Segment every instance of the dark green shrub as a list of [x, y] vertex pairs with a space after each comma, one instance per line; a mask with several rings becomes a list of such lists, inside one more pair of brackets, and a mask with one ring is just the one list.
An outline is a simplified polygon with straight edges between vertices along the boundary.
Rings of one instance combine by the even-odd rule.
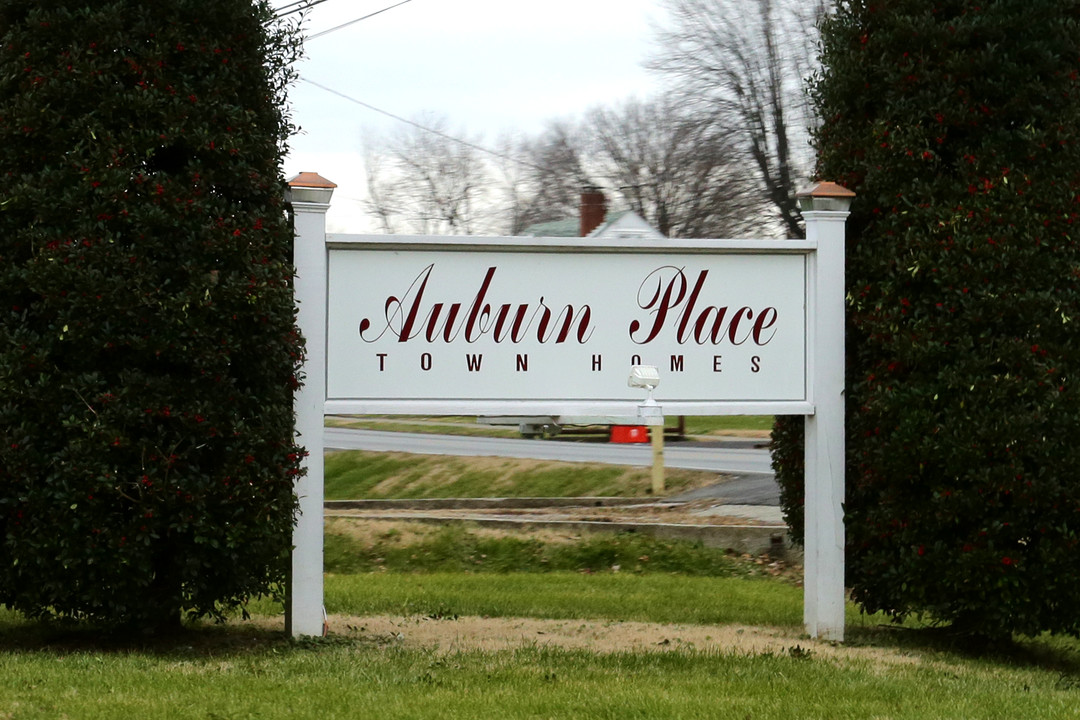
[[887, 3], [846, 0], [823, 26], [823, 72], [812, 90], [823, 124], [816, 135], [819, 176], [840, 182], [858, 193], [849, 227], [847, 284], [849, 297], [848, 356], [847, 581], [863, 608], [901, 616], [923, 612], [971, 633], [1080, 632], [1080, 566], [1076, 561], [1080, 523], [1080, 357], [1080, 223], [1080, 3], [1070, 0], [899, 0]]
[[270, 8], [247, 0], [118, 0], [90, 3], [55, 0], [0, 0], [0, 534], [0, 602], [32, 616], [71, 617], [151, 629], [177, 622], [182, 611], [213, 615], [280, 586], [287, 567], [295, 503], [292, 491], [300, 452], [294, 445], [292, 399], [300, 351], [291, 295], [291, 240], [279, 167], [289, 126], [281, 106], [296, 44], [288, 30], [267, 28]]
[[780, 506], [791, 537], [797, 544], [803, 544], [805, 524], [804, 519], [804, 448], [805, 420], [803, 416], [776, 416], [772, 430], [770, 445], [771, 463], [780, 491]]

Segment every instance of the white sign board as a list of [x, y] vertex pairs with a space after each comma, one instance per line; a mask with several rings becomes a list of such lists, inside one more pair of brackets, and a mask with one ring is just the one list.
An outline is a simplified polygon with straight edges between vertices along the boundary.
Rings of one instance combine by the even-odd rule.
[[803, 412], [807, 406], [807, 334], [808, 244], [797, 241], [656, 241], [512, 238], [420, 238], [328, 236], [327, 413], [456, 412], [633, 415], [644, 396], [626, 384], [631, 365], [656, 365], [662, 377], [656, 396], [667, 414], [715, 412]]

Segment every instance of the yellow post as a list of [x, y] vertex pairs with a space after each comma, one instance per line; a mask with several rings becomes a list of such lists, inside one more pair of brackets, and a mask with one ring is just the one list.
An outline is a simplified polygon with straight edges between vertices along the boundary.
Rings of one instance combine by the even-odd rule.
[[652, 493], [655, 498], [665, 493], [665, 483], [664, 462], [663, 458], [664, 452], [664, 425], [651, 425], [649, 429], [651, 438], [652, 454]]

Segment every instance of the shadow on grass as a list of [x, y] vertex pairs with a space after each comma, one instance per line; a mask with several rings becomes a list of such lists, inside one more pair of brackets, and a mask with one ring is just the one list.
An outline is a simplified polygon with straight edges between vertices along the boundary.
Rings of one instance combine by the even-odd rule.
[[[254, 620], [215, 624], [208, 621], [185, 623], [181, 630], [163, 636], [147, 637], [129, 633], [123, 634], [84, 624], [28, 620], [12, 612], [0, 610], [0, 654], [41, 654], [61, 656], [82, 653], [113, 655], [141, 654], [152, 657], [194, 660], [211, 658], [230, 659], [345, 647], [378, 646], [378, 640], [347, 635], [332, 635], [328, 637], [293, 639], [279, 626], [280, 618], [256, 616]], [[889, 649], [921, 654], [937, 654], [1016, 669], [1036, 669], [1059, 674], [1058, 687], [1064, 690], [1080, 690], [1080, 639], [1047, 635], [1031, 638], [1018, 636], [991, 644], [961, 636], [946, 627], [916, 627], [880, 624], [875, 626], [848, 627], [844, 646]]]
[[136, 653], [159, 657], [170, 657], [190, 659], [213, 658], [229, 658], [273, 654], [288, 650], [317, 649], [328, 646], [360, 644], [355, 638], [338, 637], [293, 639], [282, 630], [258, 619], [252, 622], [238, 621], [217, 624], [206, 621], [187, 622], [178, 630], [167, 634], [147, 637], [138, 633], [120, 632], [96, 626], [65, 622], [28, 620], [13, 613], [5, 613], [5, 617], [0, 618], [0, 653], [49, 653], [59, 655], [79, 653], [126, 654]]
[[1039, 669], [1059, 673], [1063, 684], [1070, 689], [1080, 688], [1080, 639], [1064, 636], [1044, 635], [1036, 637], [1017, 636], [995, 640], [958, 633], [949, 626], [908, 627], [896, 625], [879, 625], [848, 629], [845, 634], [846, 644], [859, 647], [885, 647], [903, 651], [940, 653], [1017, 668]]

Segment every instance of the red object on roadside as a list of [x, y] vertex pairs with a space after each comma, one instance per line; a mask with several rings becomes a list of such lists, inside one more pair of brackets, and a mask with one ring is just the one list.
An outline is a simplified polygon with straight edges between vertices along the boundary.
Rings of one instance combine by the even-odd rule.
[[617, 425], [611, 427], [610, 442], [615, 443], [644, 443], [649, 442], [648, 430], [647, 426], [625, 426]]

